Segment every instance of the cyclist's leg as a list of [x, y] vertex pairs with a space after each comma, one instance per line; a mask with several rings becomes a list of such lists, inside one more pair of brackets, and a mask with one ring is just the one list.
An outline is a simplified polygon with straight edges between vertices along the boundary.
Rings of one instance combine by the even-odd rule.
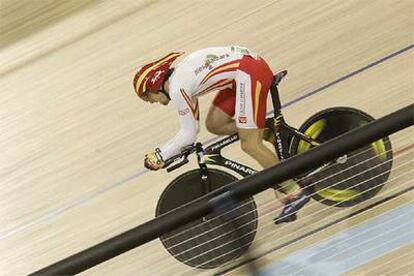
[[263, 168], [267, 168], [273, 166], [278, 163], [278, 159], [274, 152], [272, 151], [263, 144], [263, 135], [265, 127], [267, 96], [269, 92], [271, 82], [273, 77], [273, 73], [263, 59], [257, 59], [250, 57], [244, 57], [240, 63], [240, 67], [236, 75], [236, 98], [235, 117], [242, 148], [247, 153], [260, 163]]
[[229, 135], [233, 134], [237, 132], [236, 124], [233, 118], [235, 110], [235, 99], [236, 101], [235, 91], [231, 88], [227, 88], [229, 89], [222, 90], [218, 92], [209, 110], [208, 114], [206, 118], [206, 127], [208, 131], [214, 134], [219, 135]]
[[[256, 152], [253, 151], [254, 146], [251, 146], [253, 153], [248, 153], [258, 161], [264, 168], [276, 165], [279, 161], [274, 153], [267, 149], [262, 143], [263, 133], [265, 126], [266, 109], [267, 95], [270, 89], [271, 82], [273, 78], [273, 74], [264, 60], [247, 57], [242, 60], [242, 62], [236, 77], [236, 109], [235, 113], [236, 121], [243, 148], [243, 136], [250, 140], [252, 144], [256, 143]], [[288, 180], [278, 185], [283, 193], [288, 194], [290, 199], [284, 203], [288, 203], [275, 221], [276, 223], [294, 221], [296, 218], [296, 212], [301, 208], [309, 201], [309, 197], [301, 192], [300, 186], [292, 180]], [[268, 163], [271, 159], [265, 160], [268, 156], [265, 150], [261, 151], [262, 147], [266, 148], [273, 156], [273, 161]], [[260, 132], [260, 140], [256, 137]], [[259, 151], [262, 156], [256, 155]]]

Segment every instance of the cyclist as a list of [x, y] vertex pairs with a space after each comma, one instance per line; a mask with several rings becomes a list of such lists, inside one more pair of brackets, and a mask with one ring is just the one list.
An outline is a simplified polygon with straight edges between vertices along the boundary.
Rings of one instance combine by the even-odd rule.
[[[176, 59], [184, 53], [171, 53], [159, 59], [140, 68], [134, 78], [133, 82], [135, 91], [140, 98], [149, 103], [158, 103], [166, 105], [171, 101], [178, 110], [179, 120], [181, 128], [177, 135], [165, 145], [146, 155], [144, 161], [145, 167], [154, 170], [163, 168], [165, 160], [178, 153], [183, 147], [193, 143], [199, 130], [199, 116], [198, 97], [214, 91], [218, 91], [206, 119], [206, 127], [211, 133], [219, 135], [229, 135], [237, 132], [239, 136], [242, 150], [255, 159], [264, 168], [269, 168], [279, 162], [277, 156], [262, 143], [265, 133], [266, 105], [267, 97], [273, 78], [273, 74], [267, 63], [260, 57], [246, 48], [238, 46], [230, 47], [214, 47], [202, 49], [190, 54], [177, 63]], [[294, 181], [290, 180], [278, 185], [281, 191], [286, 195], [285, 206], [278, 218], [274, 219], [276, 223], [292, 221], [296, 219], [296, 212], [308, 202], [309, 198]]]

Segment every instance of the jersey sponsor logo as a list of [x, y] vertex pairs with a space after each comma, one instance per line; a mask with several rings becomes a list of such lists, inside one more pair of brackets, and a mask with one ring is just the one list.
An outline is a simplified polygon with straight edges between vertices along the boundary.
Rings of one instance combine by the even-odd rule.
[[245, 113], [246, 103], [246, 96], [245, 83], [240, 83], [239, 86], [239, 113], [241, 116], [245, 116], [246, 112]]
[[206, 69], [212, 70], [213, 68], [212, 64], [219, 60], [230, 57], [230, 55], [228, 54], [224, 54], [219, 56], [212, 54], [208, 54], [210, 55], [207, 55], [203, 65], [195, 69], [194, 73], [197, 75]]
[[247, 123], [247, 117], [239, 117], [238, 121], [240, 122], [238, 123], [245, 124]]
[[232, 52], [238, 53], [243, 55], [247, 55], [252, 57], [256, 59], [258, 58], [257, 54], [256, 54], [252, 52], [248, 49], [244, 47], [240, 46], [232, 46], [231, 49]]
[[180, 116], [184, 116], [190, 112], [189, 108], [184, 108], [186, 109], [180, 110], [178, 112]]

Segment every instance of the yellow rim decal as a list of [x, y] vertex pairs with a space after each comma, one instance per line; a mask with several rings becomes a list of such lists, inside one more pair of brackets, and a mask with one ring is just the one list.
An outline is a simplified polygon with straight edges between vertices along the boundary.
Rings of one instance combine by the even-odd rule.
[[378, 156], [380, 159], [385, 160], [386, 160], [386, 150], [385, 145], [383, 139], [376, 141], [371, 144], [372, 147], [374, 151]]
[[[385, 140], [381, 139], [376, 141], [372, 143], [371, 144], [372, 148], [379, 158], [383, 160], [386, 160], [386, 150], [385, 146], [384, 141]], [[368, 122], [364, 122], [360, 123], [360, 127], [361, 126], [368, 124]]]
[[254, 119], [257, 124], [257, 118], [259, 107], [259, 103], [260, 99], [261, 89], [262, 85], [260, 81], [258, 81], [256, 82], [255, 95], [255, 112]]
[[342, 202], [349, 201], [357, 197], [358, 197], [359, 193], [358, 191], [352, 189], [348, 190], [343, 190], [332, 188], [329, 188], [325, 189], [320, 190], [322, 191], [317, 191], [317, 194], [321, 197], [328, 200], [338, 202]]
[[[320, 134], [325, 127], [327, 122], [326, 121], [325, 119], [320, 119], [322, 120], [319, 120], [314, 123], [307, 129], [306, 130], [304, 134], [312, 138], [312, 139], [316, 139]], [[304, 152], [310, 149], [311, 146], [312, 145], [307, 142], [303, 140], [300, 140], [298, 147], [297, 152], [300, 153]]]

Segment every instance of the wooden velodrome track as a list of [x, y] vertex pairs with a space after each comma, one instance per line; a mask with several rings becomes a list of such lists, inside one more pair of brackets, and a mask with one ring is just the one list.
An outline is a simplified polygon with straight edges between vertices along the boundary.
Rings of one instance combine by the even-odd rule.
[[[412, 48], [384, 60], [380, 60], [414, 43], [414, 0], [345, 1], [271, 0], [250, 1], [246, 0], [102, 1], [0, 0], [0, 90], [2, 95], [0, 107], [0, 161], [0, 275], [23, 275], [34, 271], [125, 231], [153, 218], [157, 199], [168, 182], [194, 164], [170, 174], [164, 172], [150, 173], [143, 170], [143, 155], [170, 139], [178, 127], [174, 108], [145, 104], [138, 100], [132, 89], [133, 72], [140, 64], [174, 50], [189, 52], [208, 46], [237, 44], [251, 48], [266, 58], [275, 71], [289, 69], [289, 75], [281, 87], [282, 103], [293, 103], [284, 109], [286, 120], [296, 126], [317, 111], [330, 106], [351, 106], [362, 109], [375, 117], [381, 117], [414, 101], [414, 56]], [[184, 272], [195, 274], [169, 256], [157, 240], [86, 271], [85, 275], [172, 275]], [[406, 193], [387, 203], [262, 258], [259, 263], [264, 266], [289, 254], [413, 200], [413, 192]], [[274, 246], [312, 229], [316, 228], [329, 216], [323, 205], [314, 202], [301, 213], [299, 221], [290, 225], [261, 227], [258, 237], [273, 233], [270, 237], [258, 242], [257, 251]], [[413, 247], [407, 246], [349, 272], [349, 275], [382, 274], [385, 261], [397, 276], [413, 270]], [[393, 171], [390, 183], [375, 200], [409, 187], [414, 176], [412, 162], [407, 168]], [[391, 136], [394, 149], [401, 149], [414, 143], [412, 128]], [[297, 101], [300, 97], [348, 74], [378, 61], [373, 66], [310, 96]], [[227, 153], [236, 159], [258, 168], [257, 164], [246, 157], [236, 145]], [[201, 98], [201, 117], [205, 115], [214, 94]], [[256, 197], [259, 204], [273, 198], [273, 192], [266, 192]], [[337, 210], [337, 215], [350, 213], [369, 204], [364, 203], [355, 208]], [[396, 161], [395, 165], [414, 158], [412, 150]], [[213, 137], [202, 127], [199, 140], [204, 141]], [[259, 223], [269, 223], [276, 211]]]

